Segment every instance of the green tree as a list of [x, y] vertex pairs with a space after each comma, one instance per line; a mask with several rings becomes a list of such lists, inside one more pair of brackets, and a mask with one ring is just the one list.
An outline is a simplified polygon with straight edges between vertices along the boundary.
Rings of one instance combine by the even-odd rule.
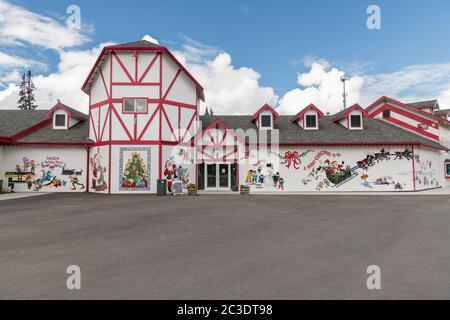
[[18, 108], [24, 110], [34, 110], [38, 107], [35, 103], [35, 99], [34, 92], [35, 87], [33, 82], [32, 79], [31, 71], [30, 70], [25, 74], [23, 74], [19, 89]]

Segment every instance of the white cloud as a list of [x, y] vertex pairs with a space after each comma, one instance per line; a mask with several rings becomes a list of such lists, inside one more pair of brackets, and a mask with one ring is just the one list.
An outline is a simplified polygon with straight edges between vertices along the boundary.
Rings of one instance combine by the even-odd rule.
[[36, 87], [36, 91], [39, 95], [37, 101], [38, 105], [42, 108], [49, 108], [58, 98], [64, 103], [81, 111], [87, 113], [89, 104], [87, 95], [81, 91], [81, 87], [90, 70], [94, 64], [103, 47], [114, 43], [102, 43], [99, 46], [89, 50], [74, 50], [65, 52], [61, 52], [57, 71], [47, 76], [40, 75], [33, 78]]
[[[94, 64], [103, 47], [114, 43], [103, 43], [98, 46], [89, 50], [81, 50], [61, 51], [59, 56], [60, 60], [57, 71], [48, 75], [36, 75], [33, 79], [36, 88], [35, 93], [36, 101], [40, 109], [48, 109], [59, 99], [64, 103], [74, 108], [86, 113], [88, 112], [88, 97], [85, 93], [81, 91], [81, 87], [90, 70]], [[17, 90], [12, 89], [11, 85], [6, 89], [0, 92], [0, 108], [15, 108], [17, 99]]]
[[361, 93], [364, 98], [364, 103], [369, 103], [379, 97], [384, 95], [406, 101], [433, 99], [439, 99], [441, 105], [450, 103], [448, 93], [450, 89], [450, 63], [439, 63], [437, 64], [426, 64], [409, 66], [391, 73], [385, 73], [365, 76], [365, 85]]
[[146, 35], [141, 39], [144, 40], [145, 40], [155, 44], [159, 44], [159, 41], [151, 36], [147, 34], [148, 35]]
[[215, 114], [252, 114], [264, 104], [268, 103], [275, 106], [279, 98], [271, 87], [264, 87], [260, 85], [259, 81], [261, 77], [260, 73], [249, 67], [237, 67], [233, 66], [231, 56], [227, 53], [215, 47], [202, 44], [184, 35], [180, 35], [185, 42], [182, 46], [182, 50], [178, 51], [174, 51], [174, 54], [181, 63], [184, 64], [197, 80], [201, 83], [205, 90], [206, 103], [202, 103], [201, 108], [202, 113], [206, 106], [213, 108]]
[[[328, 62], [319, 61], [310, 63], [311, 69], [307, 72], [302, 74], [298, 74], [297, 81], [301, 88], [296, 88], [285, 93], [279, 102], [279, 111], [284, 114], [295, 114], [312, 102], [324, 112], [334, 113], [340, 111], [343, 105], [342, 86], [341, 78], [346, 73], [335, 68], [331, 68]], [[364, 79], [359, 76], [352, 76], [346, 83], [347, 100], [348, 106], [358, 102], [360, 97], [360, 91], [364, 83]]]
[[4, 0], [0, 0], [0, 42], [3, 45], [10, 45], [22, 46], [25, 44], [29, 44], [57, 50], [70, 47], [81, 45], [89, 40], [85, 33], [80, 30], [88, 32], [88, 28], [82, 29], [87, 25], [82, 25], [81, 30], [70, 28], [58, 21], [52, 18], [38, 14], [20, 6], [12, 4]]

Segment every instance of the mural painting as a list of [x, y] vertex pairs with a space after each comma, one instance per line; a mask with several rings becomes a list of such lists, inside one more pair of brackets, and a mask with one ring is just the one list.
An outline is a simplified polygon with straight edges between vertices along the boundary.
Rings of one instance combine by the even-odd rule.
[[276, 190], [284, 190], [285, 186], [285, 178], [281, 177], [279, 172], [275, 170], [273, 165], [269, 162], [265, 163], [262, 161], [254, 165], [255, 169], [251, 169], [246, 173], [245, 183], [250, 186], [253, 186], [258, 189], [267, 188], [272, 188]]
[[105, 178], [105, 173], [107, 172], [107, 168], [103, 165], [103, 159], [100, 153], [100, 148], [97, 148], [97, 152], [94, 156], [90, 158], [90, 165], [92, 169], [91, 189], [94, 191], [100, 192], [102, 191], [106, 191], [108, 188]]
[[67, 164], [57, 156], [47, 156], [44, 161], [39, 162], [35, 160], [24, 157], [21, 164], [16, 164], [14, 171], [5, 172], [5, 177], [7, 177], [9, 185], [26, 184], [27, 189], [37, 192], [43, 189], [64, 187], [68, 186], [70, 190], [74, 191], [79, 190], [84, 190], [85, 186], [82, 182], [81, 177], [83, 174], [83, 170], [79, 170], [67, 168]]
[[172, 192], [173, 183], [176, 181], [181, 181], [183, 189], [190, 183], [189, 176], [189, 170], [186, 164], [195, 162], [194, 161], [191, 156], [190, 152], [182, 148], [175, 149], [175, 155], [170, 156], [170, 157], [165, 163], [163, 172], [164, 176], [167, 181], [167, 186], [168, 192]]
[[433, 161], [428, 159], [424, 159], [418, 152], [414, 156], [415, 165], [416, 183], [417, 185], [430, 188], [435, 187], [439, 187], [439, 183], [437, 179], [437, 170], [433, 166]]
[[[320, 190], [331, 187], [338, 188], [353, 179], [360, 175], [361, 183], [364, 187], [371, 188], [378, 185], [392, 185], [394, 190], [402, 190], [406, 186], [394, 181], [392, 177], [377, 177], [375, 180], [369, 181], [369, 169], [382, 161], [388, 161], [401, 160], [405, 159], [409, 161], [412, 160], [412, 152], [408, 149], [401, 151], [397, 151], [393, 153], [381, 149], [379, 153], [369, 154], [363, 159], [357, 161], [356, 165], [351, 166], [342, 161], [334, 159], [343, 156], [339, 153], [332, 153], [326, 150], [323, 150], [317, 153], [312, 161], [307, 165], [303, 167], [305, 171], [311, 170], [306, 178], [302, 180], [303, 184], [307, 185], [313, 182], [316, 183], [316, 190]], [[325, 160], [321, 159], [326, 156]]]
[[119, 168], [121, 177], [119, 187], [120, 191], [150, 191], [150, 156], [151, 148], [127, 147], [121, 147], [120, 151]]

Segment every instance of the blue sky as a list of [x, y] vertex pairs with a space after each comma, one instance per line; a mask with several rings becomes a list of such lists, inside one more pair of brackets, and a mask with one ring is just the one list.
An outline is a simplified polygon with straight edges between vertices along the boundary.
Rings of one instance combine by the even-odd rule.
[[[214, 59], [221, 51], [230, 56], [232, 69], [249, 68], [258, 73], [258, 87], [272, 89], [275, 96], [272, 103], [281, 105], [286, 94], [295, 89], [305, 90], [305, 85], [320, 87], [323, 83], [299, 81], [299, 75], [312, 76], [312, 62], [321, 63], [327, 75], [333, 67], [349, 76], [359, 76], [364, 78], [364, 85], [356, 84], [355, 98], [368, 100], [386, 88], [386, 95], [394, 94], [396, 98], [434, 98], [440, 94], [445, 101], [450, 82], [442, 83], [448, 74], [444, 73], [432, 81], [440, 81], [439, 88], [434, 88], [434, 83], [425, 81], [426, 76], [416, 79], [417, 73], [434, 72], [441, 64], [447, 66], [450, 62], [450, 1], [441, 0], [425, 1], [369, 1], [357, 0], [335, 1], [175, 1], [141, 1], [129, 0], [125, 2], [107, 1], [79, 1], [75, 4], [80, 6], [83, 27], [80, 32], [86, 39], [77, 45], [69, 45], [60, 49], [66, 52], [73, 50], [89, 50], [105, 42], [124, 42], [139, 39], [147, 33], [170, 49], [183, 52], [187, 43], [207, 52], [199, 61], [194, 61], [198, 66]], [[0, 51], [12, 56], [16, 55], [44, 65], [35, 64], [33, 73], [48, 76], [58, 71], [58, 65], [61, 61], [61, 50], [30, 43], [23, 46], [13, 45], [2, 46]], [[74, 1], [12, 1], [0, 0], [56, 21], [63, 26], [67, 8]], [[369, 30], [366, 26], [367, 17], [366, 8], [372, 4], [378, 5], [381, 10], [381, 30]], [[401, 77], [409, 81], [414, 78], [410, 86], [405, 87]], [[391, 90], [398, 83], [402, 84], [400, 90]], [[416, 71], [417, 66], [430, 66]], [[382, 87], [377, 86], [376, 82], [385, 83]]]

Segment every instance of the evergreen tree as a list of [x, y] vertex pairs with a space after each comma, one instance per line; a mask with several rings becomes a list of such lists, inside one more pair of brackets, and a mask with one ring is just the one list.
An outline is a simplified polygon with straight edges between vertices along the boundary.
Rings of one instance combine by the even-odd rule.
[[209, 116], [209, 112], [207, 106], [206, 108], [204, 116], [205, 114], [205, 116]]
[[19, 96], [18, 103], [18, 108], [24, 110], [34, 110], [38, 107], [35, 103], [34, 90], [34, 84], [31, 78], [32, 78], [31, 72], [29, 69], [28, 71], [25, 75], [24, 73], [22, 79], [20, 86]]
[[213, 116], [214, 115], [212, 107], [210, 107], [210, 115]]
[[18, 102], [17, 100], [18, 106], [18, 108], [23, 110], [27, 109], [27, 104], [26, 99], [27, 101], [27, 96], [26, 91], [27, 93], [26, 86], [26, 77], [24, 73], [20, 84], [19, 95]]

